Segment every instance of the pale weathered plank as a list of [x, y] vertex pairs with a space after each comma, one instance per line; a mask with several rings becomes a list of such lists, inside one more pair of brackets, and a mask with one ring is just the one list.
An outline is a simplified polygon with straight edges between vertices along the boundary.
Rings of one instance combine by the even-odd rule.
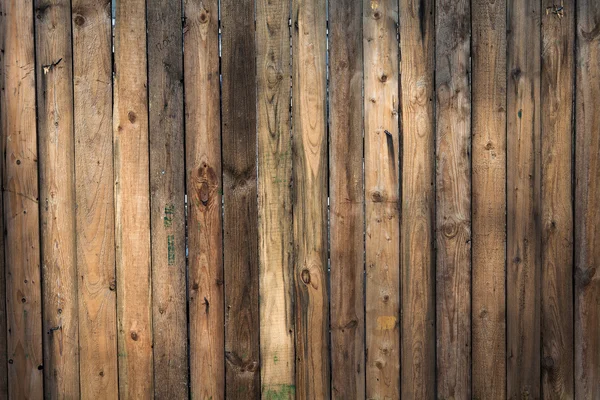
[[292, 0], [292, 51], [294, 56], [292, 77], [293, 97], [293, 201], [294, 261], [296, 344], [296, 395], [300, 398], [320, 399], [329, 397], [329, 331], [327, 280], [327, 133], [326, 106], [326, 0]]
[[362, 14], [363, 8], [361, 2], [353, 0], [329, 2], [329, 15], [330, 83], [329, 87], [330, 105], [329, 185], [330, 191], [330, 246], [331, 292], [330, 303], [331, 317], [332, 397], [341, 399], [365, 397], [364, 309], [364, 226], [363, 125], [363, 101]]
[[398, 3], [391, 0], [364, 0], [363, 5], [364, 91], [365, 214], [366, 302], [366, 398], [399, 398], [400, 394], [400, 253], [400, 214], [399, 127], [398, 114], [400, 107], [398, 76], [399, 59], [397, 33]]
[[185, 227], [185, 193], [183, 91], [182, 3], [165, 0], [147, 0], [148, 46], [148, 67], [150, 162], [152, 273], [152, 321], [154, 337], [154, 397], [159, 398], [188, 398], [187, 316]]
[[33, 0], [18, 1], [2, 1], [2, 27], [4, 31], [3, 52], [3, 81], [1, 103], [2, 132], [3, 188], [5, 236], [7, 334], [8, 379], [9, 399], [41, 399], [43, 394], [42, 313], [40, 259], [38, 192], [38, 160], [37, 156], [34, 34]]
[[75, 159], [77, 249], [79, 310], [80, 372], [81, 399], [117, 398], [118, 394], [116, 299], [115, 278], [113, 155], [112, 134], [112, 74], [111, 3], [106, 0], [103, 4], [94, 0], [72, 0], [74, 103]]
[[575, 339], [575, 393], [577, 400], [600, 398], [600, 307], [600, 275], [596, 272], [600, 266], [600, 115], [600, 87], [598, 83], [600, 79], [600, 3], [593, 0], [578, 0], [576, 14], [577, 49], [576, 56], [576, 114], [575, 225]]
[[188, 226], [189, 268], [188, 274], [190, 354], [190, 394], [193, 399], [223, 399], [225, 394], [224, 338], [224, 311], [221, 200], [221, 159], [219, 86], [218, 1], [187, 0], [184, 4], [185, 21], [184, 34], [185, 119], [186, 135], [186, 166], [188, 205]]
[[401, 232], [402, 330], [401, 334], [402, 350], [401, 390], [403, 399], [433, 399], [435, 395], [435, 280], [434, 229], [435, 195], [434, 191], [435, 171], [434, 153], [435, 149], [434, 74], [435, 33], [434, 26], [434, 0], [401, 0], [400, 7], [401, 94], [402, 138], [402, 213]]
[[146, 24], [145, 0], [120, 1], [116, 4], [114, 48], [114, 106], [113, 115], [115, 187], [115, 245], [116, 249], [118, 341], [119, 357], [119, 393], [122, 398], [149, 398], [153, 396], [152, 307], [151, 303], [152, 287], [151, 277], [149, 185], [148, 126], [147, 93]]
[[507, 398], [540, 398], [540, 270], [541, 266], [540, 195], [540, 2], [525, 2], [518, 0], [508, 0], [507, 25], [507, 187], [507, 279], [506, 283], [507, 305]]
[[472, 396], [477, 399], [506, 399], [506, 314], [505, 291], [506, 261], [506, 44], [506, 1], [477, 0], [472, 3], [472, 194]]
[[263, 399], [293, 399], [295, 394], [294, 358], [293, 279], [291, 177], [292, 162], [290, 128], [290, 91], [291, 69], [289, 29], [290, 3], [286, 1], [257, 0], [256, 6], [257, 131], [258, 139], [258, 198], [260, 321], [261, 385]]

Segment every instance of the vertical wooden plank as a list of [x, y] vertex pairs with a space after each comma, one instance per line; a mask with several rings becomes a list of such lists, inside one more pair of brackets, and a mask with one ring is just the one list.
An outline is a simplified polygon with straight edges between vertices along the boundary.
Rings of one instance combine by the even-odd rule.
[[153, 394], [153, 376], [152, 329], [150, 233], [149, 184], [148, 135], [146, 33], [146, 17], [145, 0], [117, 1], [114, 43], [114, 121], [115, 215], [118, 339], [119, 363], [119, 393], [122, 398], [150, 398]]
[[600, 87], [597, 83], [600, 79], [600, 4], [593, 0], [577, 0], [577, 17], [576, 108], [576, 116], [575, 225], [575, 383], [575, 394], [577, 399], [591, 399], [600, 397], [600, 310], [598, 306], [600, 302], [600, 276], [596, 274], [600, 264], [600, 165], [600, 112]]
[[112, 13], [110, 1], [99, 2], [95, 0], [72, 0], [74, 102], [76, 207], [79, 313], [80, 373], [81, 399], [117, 398], [118, 394], [117, 345], [114, 214], [114, 181], [112, 131]]
[[188, 232], [189, 266], [188, 274], [191, 395], [192, 399], [223, 399], [225, 392], [224, 337], [224, 307], [222, 249], [221, 190], [221, 161], [219, 80], [218, 1], [185, 0], [184, 55], [186, 149], [186, 166], [188, 205]]
[[10, 399], [41, 399], [43, 395], [43, 374], [42, 331], [38, 191], [38, 161], [37, 157], [34, 28], [33, 0], [3, 1], [2, 28], [4, 32], [4, 54], [2, 102], [3, 162], [3, 200], [4, 204], [6, 283], [8, 382]]
[[292, 0], [293, 13], [292, 30], [293, 76], [292, 80], [293, 96], [293, 180], [294, 184], [293, 205], [295, 276], [296, 368], [296, 393], [299, 398], [312, 398], [317, 399], [329, 397], [329, 328], [327, 284], [327, 173], [326, 69], [326, 2], [322, 0]]
[[331, 308], [332, 376], [332, 397], [342, 399], [365, 397], [364, 308], [364, 233], [363, 114], [362, 3], [351, 0], [337, 0], [329, 2], [330, 98], [330, 145], [329, 149], [330, 225]]
[[293, 280], [291, 174], [290, 99], [291, 63], [288, 20], [290, 16], [290, 2], [286, 0], [273, 1], [267, 0], [257, 0], [256, 5], [257, 129], [258, 141], [258, 192], [259, 261], [261, 382], [263, 399], [293, 399], [295, 394], [295, 362], [293, 302]]
[[402, 399], [433, 399], [435, 395], [435, 345], [435, 269], [434, 236], [435, 196], [434, 189], [435, 167], [434, 58], [435, 49], [434, 0], [400, 0], [401, 95], [402, 137], [402, 210], [401, 233], [402, 314], [403, 318], [401, 337], [402, 343], [402, 366], [401, 377]]
[[40, 233], [42, 262], [43, 296], [44, 391], [47, 398], [79, 398], [79, 374], [78, 309], [75, 227], [73, 100], [71, 22], [70, 0], [35, 0], [36, 61], [38, 126], [40, 213], [41, 226]]
[[471, 142], [470, 54], [470, 1], [438, 0], [436, 8], [436, 160], [436, 230], [437, 252], [436, 268], [437, 288], [437, 344], [438, 398], [471, 398], [470, 364], [471, 360], [471, 169]]
[[187, 321], [185, 222], [185, 187], [183, 102], [182, 3], [165, 0], [147, 0], [148, 44], [148, 68], [151, 214], [153, 330], [154, 334], [154, 377], [155, 387], [154, 396], [158, 398], [188, 398]]
[[540, 255], [540, 137], [540, 2], [525, 2], [517, 0], [508, 0], [507, 39], [507, 158], [507, 329], [507, 398], [540, 398]]
[[254, 38], [254, 0], [221, 0], [221, 54], [222, 86], [221, 95], [224, 219], [224, 240], [223, 244], [226, 312], [225, 321], [226, 398], [256, 398], [260, 397], [258, 275], [258, 217], [257, 190], [256, 81], [254, 77], [256, 69]]
[[542, 19], [541, 75], [540, 79], [541, 91], [541, 234], [542, 238], [541, 259], [541, 283], [542, 375], [542, 398], [574, 398], [573, 299], [573, 251], [572, 186], [572, 165], [574, 42], [575, 0], [562, 1], [563, 10], [554, 9], [554, 0], [545, 0], [542, 4], [542, 10], [547, 9]]
[[472, 3], [472, 204], [472, 381], [473, 397], [477, 399], [506, 399], [506, 313], [505, 294], [506, 260], [506, 1], [477, 0]]
[[[6, 299], [7, 289], [6, 284], [5, 251], [4, 247], [5, 243], [4, 216], [2, 195], [3, 191], [0, 194], [0, 349], [4, 349], [0, 354], [0, 393], [3, 397], [8, 398], [8, 372], [7, 343], [7, 326]], [[0, 162], [0, 188], [4, 187], [2, 182], [4, 165], [3, 167], [4, 154], [5, 132], [3, 121], [3, 116], [6, 112], [7, 107], [4, 103], [4, 93], [5, 79], [4, 38], [6, 33], [4, 28], [6, 21], [4, 17], [5, 13], [4, 11], [5, 7], [4, 1], [0, 1], [0, 22], [2, 26], [0, 29], [0, 153], [2, 162]]]
[[398, 115], [400, 104], [398, 77], [399, 60], [397, 34], [398, 14], [398, 2], [390, 0], [364, 0], [363, 5], [364, 91], [365, 180], [366, 278], [366, 390], [367, 398], [400, 398], [400, 339], [399, 335], [400, 317], [400, 209], [399, 132]]

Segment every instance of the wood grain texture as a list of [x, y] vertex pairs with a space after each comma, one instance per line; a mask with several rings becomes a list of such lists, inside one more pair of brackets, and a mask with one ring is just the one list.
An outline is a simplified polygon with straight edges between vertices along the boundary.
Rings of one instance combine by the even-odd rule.
[[459, 398], [466, 399], [471, 397], [471, 297], [471, 159], [471, 102], [469, 86], [470, 62], [470, 5], [468, 1], [437, 0], [436, 7], [436, 158], [436, 227], [437, 257], [436, 262], [437, 340], [438, 398], [443, 399]]
[[540, 270], [541, 266], [540, 197], [540, 10], [540, 2], [523, 2], [515, 0], [508, 0], [507, 25], [507, 167], [507, 280], [506, 284], [507, 300], [507, 395], [508, 399], [540, 398]]
[[296, 347], [296, 394], [298, 398], [320, 399], [329, 397], [330, 376], [329, 365], [329, 330], [327, 274], [328, 263], [327, 250], [327, 171], [326, 66], [326, 2], [322, 0], [292, 0], [292, 51], [294, 59], [292, 76], [293, 98], [293, 181], [294, 185], [293, 200], [294, 263]]
[[185, 120], [186, 134], [186, 166], [188, 205], [188, 229], [189, 269], [188, 273], [190, 356], [190, 392], [192, 399], [223, 399], [225, 395], [224, 326], [224, 310], [221, 199], [221, 158], [219, 81], [218, 1], [185, 0], [184, 5], [185, 20], [184, 33]]
[[290, 16], [290, 3], [285, 1], [256, 0], [257, 115], [258, 155], [258, 198], [260, 321], [260, 345], [262, 398], [266, 400], [293, 399], [295, 395], [295, 363], [293, 297], [293, 248], [291, 191], [292, 179], [292, 161], [290, 127], [291, 64], [288, 20]]
[[363, 8], [360, 1], [347, 0], [329, 2], [329, 26], [330, 72], [329, 95], [330, 119], [329, 161], [330, 215], [330, 242], [331, 296], [330, 300], [331, 320], [331, 351], [332, 397], [342, 399], [365, 397], [364, 298], [364, 227], [363, 124], [363, 99], [362, 16]]
[[402, 346], [401, 379], [402, 399], [435, 399], [435, 367], [436, 363], [435, 320], [435, 265], [434, 242], [435, 200], [434, 186], [435, 167], [434, 58], [435, 54], [434, 1], [401, 0], [400, 5], [401, 97], [402, 139], [402, 195], [401, 248], [402, 314], [403, 318], [401, 336]]
[[4, 31], [3, 58], [2, 115], [3, 196], [4, 208], [6, 284], [8, 382], [8, 399], [41, 399], [43, 395], [42, 312], [40, 258], [38, 192], [38, 160], [36, 130], [35, 58], [34, 39], [34, 16], [32, 0], [18, 1], [3, 1], [2, 27]]
[[40, 210], [40, 230], [43, 289], [44, 392], [47, 398], [79, 398], [79, 350], [75, 212], [73, 106], [73, 86], [70, 0], [35, 0], [35, 12], [38, 139]]
[[146, 32], [146, 17], [145, 0], [119, 1], [116, 6], [114, 45], [114, 109], [113, 114], [115, 186], [115, 236], [116, 250], [118, 341], [119, 361], [119, 393], [121, 398], [150, 398], [153, 394], [153, 362], [151, 254], [150, 243], [150, 209], [148, 135]]
[[151, 216], [153, 331], [154, 335], [154, 397], [159, 398], [188, 398], [187, 313], [185, 219], [185, 175], [183, 101], [182, 3], [165, 0], [147, 0], [148, 46], [148, 68], [150, 159], [150, 200]]
[[582, 400], [600, 397], [600, 310], [598, 306], [600, 302], [600, 276], [596, 273], [600, 265], [600, 166], [600, 112], [600, 88], [597, 83], [600, 79], [600, 4], [592, 0], [578, 0], [576, 30], [577, 37], [576, 66], [576, 97], [575, 202], [575, 348], [575, 397]]
[[[8, 359], [6, 350], [7, 348], [7, 326], [6, 299], [7, 289], [6, 284], [5, 251], [5, 236], [4, 217], [2, 195], [2, 191], [0, 191], [0, 348], [5, 350], [0, 353], [0, 394], [8, 398]], [[4, 2], [0, 2], [0, 21], [3, 25], [0, 29], [0, 156], [1, 154], [0, 163], [0, 188], [4, 187], [2, 183], [4, 158], [4, 152], [5, 134], [3, 122], [3, 115], [6, 111], [7, 106], [4, 102], [4, 96], [5, 74], [4, 68], [5, 64], [4, 53], [4, 41], [5, 31], [4, 26], [5, 22], [4, 15]]]
[[364, 93], [365, 181], [365, 235], [366, 280], [365, 285], [366, 333], [366, 398], [400, 398], [400, 275], [400, 199], [399, 126], [398, 115], [400, 104], [398, 77], [399, 60], [397, 35], [398, 3], [391, 0], [364, 0], [363, 5]]
[[73, 0], [72, 6], [74, 105], [76, 209], [78, 284], [79, 305], [80, 389], [82, 399], [116, 398], [118, 394], [117, 342], [114, 216], [114, 182], [112, 128], [112, 74], [111, 1]]
[[575, 0], [562, 1], [566, 11], [560, 16], [551, 12], [554, 2], [547, 0], [542, 3], [542, 10], [548, 10], [542, 17], [540, 97], [541, 105], [541, 232], [542, 239], [541, 258], [541, 287], [542, 371], [541, 394], [543, 398], [569, 399], [574, 397], [573, 286], [573, 239], [572, 174], [573, 105], [575, 18]]
[[474, 399], [506, 399], [506, 301], [505, 297], [506, 257], [506, 1], [477, 0], [472, 3], [472, 228], [472, 394]]
[[221, 28], [221, 66], [222, 80], [221, 99], [224, 214], [224, 237], [223, 245], [226, 313], [225, 320], [226, 398], [259, 398], [261, 394], [260, 381], [260, 370], [258, 279], [258, 233], [256, 111], [256, 60], [254, 41], [254, 0], [220, 0]]

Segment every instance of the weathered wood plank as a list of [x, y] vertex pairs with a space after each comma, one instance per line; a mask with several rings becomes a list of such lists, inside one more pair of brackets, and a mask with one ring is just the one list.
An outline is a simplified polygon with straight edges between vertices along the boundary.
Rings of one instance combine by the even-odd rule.
[[295, 307], [296, 337], [296, 395], [300, 398], [328, 399], [330, 382], [329, 363], [329, 328], [327, 282], [327, 152], [326, 87], [326, 2], [322, 0], [292, 0], [292, 52], [294, 56], [292, 77], [293, 97], [293, 205]]
[[40, 213], [40, 232], [42, 267], [43, 297], [44, 392], [47, 398], [79, 398], [79, 349], [75, 214], [73, 102], [72, 46], [70, 22], [71, 18], [70, 0], [35, 0], [36, 63], [38, 127], [39, 188], [41, 202]]
[[190, 391], [192, 399], [223, 399], [225, 394], [224, 335], [224, 311], [221, 200], [221, 159], [219, 81], [218, 1], [187, 0], [184, 4], [185, 21], [184, 32], [184, 68], [185, 88], [186, 166], [188, 205], [188, 226], [189, 270], [188, 274], [190, 355]]
[[363, 8], [360, 1], [348, 0], [329, 2], [330, 96], [330, 138], [329, 155], [330, 225], [331, 311], [332, 397], [342, 399], [365, 397], [364, 298], [364, 230], [363, 121], [363, 99], [362, 16]]
[[507, 25], [507, 189], [507, 279], [506, 283], [507, 303], [507, 398], [540, 398], [540, 270], [541, 266], [540, 197], [540, 11], [541, 2], [525, 2], [517, 0], [508, 0]]
[[3, 199], [4, 205], [7, 327], [8, 386], [10, 399], [41, 399], [43, 395], [42, 312], [40, 260], [38, 192], [38, 166], [36, 128], [36, 105], [33, 0], [3, 1], [2, 29], [4, 30], [3, 55], [2, 119], [3, 161]]
[[437, 252], [436, 266], [437, 282], [436, 290], [437, 306], [437, 344], [438, 398], [471, 398], [471, 297], [471, 159], [471, 103], [469, 83], [470, 65], [470, 1], [438, 0], [436, 8], [436, 110], [437, 114], [436, 133], [436, 230]]
[[146, 27], [146, 17], [145, 0], [120, 1], [116, 5], [114, 48], [114, 122], [115, 214], [116, 269], [117, 273], [117, 302], [120, 396], [124, 398], [150, 398], [153, 394], [153, 350], [151, 290], [150, 208], [148, 138]]
[[573, 245], [572, 172], [573, 104], [575, 20], [575, 0], [560, 1], [565, 9], [553, 14], [555, 0], [545, 0], [542, 4], [542, 10], [547, 9], [542, 18], [541, 78], [541, 165], [541, 234], [542, 238], [541, 259], [541, 287], [542, 371], [541, 394], [543, 398], [574, 398], [573, 287]]
[[258, 159], [259, 252], [260, 326], [261, 382], [263, 399], [293, 399], [295, 394], [295, 383], [294, 368], [295, 362], [293, 300], [293, 267], [291, 183], [292, 162], [290, 128], [290, 99], [291, 63], [288, 20], [290, 16], [290, 2], [283, 1], [257, 0], [256, 7], [257, 110]]
[[401, 249], [402, 313], [403, 319], [401, 336], [402, 344], [401, 381], [402, 399], [433, 399], [435, 395], [435, 348], [435, 270], [434, 235], [435, 195], [434, 191], [435, 171], [435, 159], [434, 64], [435, 47], [434, 0], [415, 1], [411, 0], [401, 0], [400, 7], [401, 96], [402, 139], [402, 196]]
[[[5, 243], [4, 214], [2, 197], [3, 189], [0, 193], [0, 348], [7, 349], [7, 328], [6, 297], [7, 291], [6, 282], [5, 251], [4, 247]], [[4, 187], [2, 182], [4, 165], [4, 145], [5, 141], [4, 137], [5, 133], [3, 121], [3, 115], [6, 111], [7, 106], [4, 102], [5, 70], [4, 69], [5, 64], [4, 53], [5, 22], [4, 15], [4, 1], [0, 1], [0, 22], [2, 26], [0, 29], [0, 156], [1, 154], [0, 163], [0, 188]], [[0, 353], [0, 394], [8, 398], [8, 361], [7, 352], [4, 351]]]
[[154, 397], [159, 398], [183, 399], [188, 397], [187, 316], [185, 226], [185, 192], [183, 90], [182, 3], [165, 0], [147, 0], [149, 121], [150, 147], [150, 201], [151, 217], [153, 330], [154, 334]]
[[600, 115], [600, 87], [598, 83], [600, 79], [600, 3], [593, 0], [577, 0], [577, 17], [576, 30], [577, 34], [576, 89], [576, 97], [575, 210], [575, 329], [575, 394], [577, 399], [590, 399], [600, 397], [600, 310], [598, 306], [600, 302], [600, 277], [597, 273], [600, 263]]
[[72, 0], [74, 102], [76, 209], [79, 312], [80, 376], [81, 399], [117, 398], [118, 394], [117, 342], [114, 220], [114, 181], [112, 133], [112, 73], [111, 2], [101, 3], [95, 0]]
[[506, 1], [477, 0], [472, 3], [472, 195], [472, 381], [473, 397], [477, 399], [506, 399], [506, 314], [505, 291], [506, 263]]
[[400, 317], [400, 211], [399, 130], [398, 115], [400, 104], [398, 77], [399, 60], [397, 35], [398, 13], [398, 2], [390, 0], [364, 0], [363, 5], [364, 91], [365, 180], [366, 288], [366, 398], [400, 398], [400, 339], [399, 335]]

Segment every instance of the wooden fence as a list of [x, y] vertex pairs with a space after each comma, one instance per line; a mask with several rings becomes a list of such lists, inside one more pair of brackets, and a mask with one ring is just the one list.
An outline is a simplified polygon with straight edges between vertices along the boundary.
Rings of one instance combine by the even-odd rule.
[[0, 398], [169, 399], [322, 399], [524, 399], [555, 398], [600, 399], [600, 207], [600, 2], [591, 0], [139, 0], [87, 0], [0, 0], [2, 169], [0, 287], [0, 350], [0, 390]]

